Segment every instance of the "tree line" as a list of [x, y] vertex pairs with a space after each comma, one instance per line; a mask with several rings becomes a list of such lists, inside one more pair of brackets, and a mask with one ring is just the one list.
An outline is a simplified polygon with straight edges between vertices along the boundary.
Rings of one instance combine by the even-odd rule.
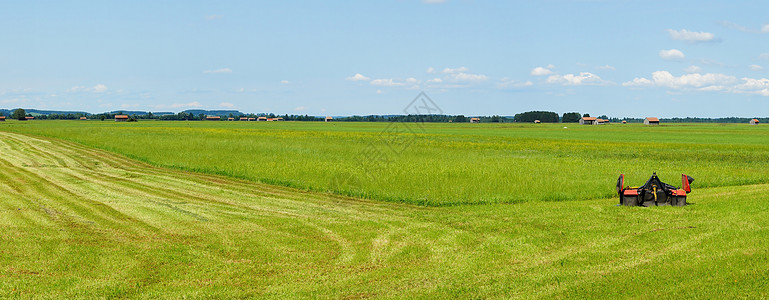
[[[588, 113], [571, 112], [563, 113], [560, 117], [557, 112], [545, 111], [528, 111], [530, 112], [518, 113], [511, 117], [498, 115], [470, 117], [463, 115], [376, 115], [339, 117], [332, 119], [336, 122], [445, 122], [465, 123], [469, 122], [471, 118], [477, 118], [484, 123], [531, 123], [537, 120], [544, 123], [577, 123], [583, 117], [591, 117]], [[145, 114], [128, 114], [130, 120], [168, 120], [187, 121], [206, 120], [207, 115], [203, 113], [197, 114], [182, 112], [175, 114], [163, 114], [157, 115], [149, 112]], [[114, 119], [116, 115], [123, 115], [123, 111], [114, 113], [89, 114], [85, 113], [55, 113], [43, 115], [36, 115], [34, 119], [51, 120], [75, 120], [85, 117], [90, 119], [107, 120]], [[677, 118], [659, 118], [664, 123], [748, 123], [752, 118], [735, 117], [713, 118], [705, 118], [693, 117]], [[265, 117], [270, 118], [282, 118], [287, 121], [325, 121], [324, 117], [306, 115], [279, 115], [271, 113], [245, 114], [238, 114], [230, 113], [222, 117], [222, 121], [228, 118], [238, 119], [242, 117], [251, 118]], [[606, 119], [613, 122], [643, 123], [643, 118], [626, 118], [609, 117], [601, 114], [598, 118]], [[20, 108], [12, 111], [10, 118], [20, 120], [33, 116]], [[769, 123], [769, 118], [756, 118], [762, 123]], [[5, 114], [0, 110], [0, 117]]]

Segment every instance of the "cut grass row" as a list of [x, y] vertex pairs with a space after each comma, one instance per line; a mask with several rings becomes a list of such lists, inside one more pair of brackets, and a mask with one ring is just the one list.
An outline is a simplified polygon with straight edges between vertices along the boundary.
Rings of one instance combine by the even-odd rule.
[[614, 197], [613, 183], [621, 172], [630, 184], [641, 184], [655, 171], [663, 180], [675, 185], [680, 184], [680, 174], [685, 173], [696, 178], [695, 188], [769, 183], [769, 143], [769, 130], [762, 126], [697, 124], [682, 124], [647, 127], [636, 125], [587, 126], [554, 124], [424, 124], [418, 128], [414, 123], [397, 125], [382, 123], [243, 122], [143, 122], [132, 124], [108, 122], [49, 121], [45, 122], [9, 122], [0, 125], [1, 130], [61, 138], [123, 154], [155, 165], [228, 176], [304, 189], [379, 200], [434, 206], [487, 203], [510, 203], [541, 200], [558, 201]]
[[663, 297], [672, 298], [769, 297], [766, 279], [769, 274], [769, 243], [766, 239], [769, 220], [765, 190], [769, 185], [697, 189], [691, 206], [680, 208], [667, 207], [652, 209], [616, 207], [612, 199], [445, 207], [424, 207], [378, 202], [295, 190], [217, 176], [159, 168], [74, 143], [0, 132], [0, 252], [0, 297], [100, 298], [107, 297], [156, 298], [240, 298], [244, 297], [301, 298], [425, 297], [438, 298], [477, 298], [502, 297], [551, 298]]

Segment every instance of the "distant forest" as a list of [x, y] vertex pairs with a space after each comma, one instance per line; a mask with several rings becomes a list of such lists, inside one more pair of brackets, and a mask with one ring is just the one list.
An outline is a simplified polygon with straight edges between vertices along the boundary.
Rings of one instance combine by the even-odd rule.
[[[30, 109], [25, 111], [25, 115], [44, 120], [76, 120], [82, 117], [90, 119], [105, 120], [114, 119], [116, 115], [127, 115], [134, 120], [184, 120], [189, 121], [204, 120], [209, 116], [220, 116], [224, 122], [229, 118], [237, 119], [243, 117], [253, 118], [260, 117], [275, 118], [280, 117], [287, 121], [325, 121], [325, 116], [296, 115], [267, 113], [245, 113], [235, 110], [188, 110], [177, 113], [167, 112], [117, 111], [94, 114], [83, 112], [59, 111], [49, 111]], [[449, 122], [463, 123], [469, 122], [471, 118], [479, 118], [481, 123], [533, 123], [536, 119], [543, 123], [577, 123], [581, 117], [589, 117], [591, 114], [582, 114], [578, 112], [568, 112], [561, 115], [555, 112], [545, 111], [530, 111], [509, 116], [492, 115], [488, 116], [440, 115], [377, 115], [332, 117], [334, 122]], [[661, 123], [747, 123], [754, 118], [734, 117], [710, 118], [689, 117], [682, 118], [660, 118]], [[625, 121], [629, 123], [642, 123], [644, 118], [627, 118], [609, 117], [605, 115], [599, 115], [598, 118], [606, 119], [614, 123]], [[0, 109], [0, 116], [10, 117], [14, 110]], [[761, 123], [769, 123], [769, 117], [757, 117]]]

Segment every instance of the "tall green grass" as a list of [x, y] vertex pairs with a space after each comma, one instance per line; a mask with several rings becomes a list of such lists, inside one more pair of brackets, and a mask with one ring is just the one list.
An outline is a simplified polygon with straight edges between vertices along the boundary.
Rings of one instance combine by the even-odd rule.
[[[380, 200], [435, 206], [532, 201], [565, 201], [581, 199], [613, 197], [615, 179], [624, 172], [628, 184], [641, 184], [655, 171], [667, 183], [679, 186], [681, 172], [695, 177], [694, 189], [706, 187], [769, 183], [769, 130], [764, 126], [704, 124], [681, 124], [650, 127], [639, 125], [580, 126], [575, 124], [428, 124], [400, 124], [400, 133], [389, 133], [387, 123], [237, 122], [155, 122], [123, 123], [92, 121], [41, 121], [37, 122], [7, 122], [0, 125], [0, 130], [12, 131], [61, 138], [112, 151], [156, 165], [224, 175], [316, 191], [322, 191]], [[389, 145], [393, 144], [404, 151], [392, 151]]]

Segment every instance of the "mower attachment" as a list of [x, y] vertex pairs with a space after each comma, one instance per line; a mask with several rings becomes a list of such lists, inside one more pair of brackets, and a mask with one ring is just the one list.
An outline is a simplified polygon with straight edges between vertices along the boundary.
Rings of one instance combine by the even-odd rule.
[[686, 195], [692, 190], [690, 186], [694, 179], [682, 173], [682, 188], [677, 188], [661, 181], [657, 176], [656, 171], [642, 187], [636, 187], [624, 186], [624, 174], [621, 174], [617, 182], [616, 189], [619, 195], [621, 205], [630, 206], [662, 206], [666, 205], [677, 206], [686, 206]]

